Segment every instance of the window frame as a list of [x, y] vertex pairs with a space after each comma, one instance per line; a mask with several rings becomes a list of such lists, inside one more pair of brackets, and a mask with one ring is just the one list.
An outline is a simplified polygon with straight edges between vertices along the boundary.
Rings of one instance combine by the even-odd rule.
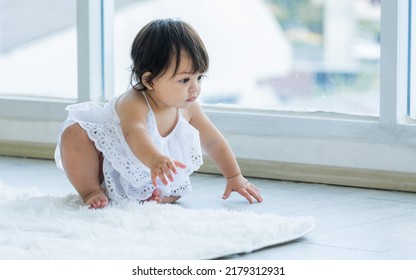
[[[384, 0], [381, 5], [381, 26], [380, 117], [355, 116], [333, 113], [310, 113], [234, 108], [227, 108], [209, 105], [204, 106], [206, 113], [228, 140], [239, 160], [245, 163], [243, 168], [250, 177], [263, 172], [249, 171], [250, 162], [267, 162], [269, 167], [268, 175], [258, 175], [262, 177], [282, 178], [279, 172], [271, 169], [287, 164], [295, 168], [300, 165], [304, 166], [333, 167], [351, 170], [364, 170], [377, 172], [414, 173], [416, 162], [412, 149], [416, 146], [416, 126], [408, 116], [408, 69], [410, 56], [408, 30], [410, 0]], [[57, 128], [66, 115], [64, 109], [68, 105], [78, 102], [89, 101], [103, 102], [113, 96], [112, 59], [113, 55], [112, 40], [113, 36], [112, 23], [114, 12], [114, 1], [94, 0], [89, 1], [77, 0], [78, 75], [78, 100], [65, 100], [7, 97], [0, 97], [0, 143], [11, 145], [21, 142], [47, 143], [50, 147], [54, 146]], [[207, 172], [213, 170], [208, 162]], [[8, 153], [0, 149], [1, 154]], [[28, 128], [31, 133], [24, 133]], [[292, 179], [302, 178], [294, 176]], [[50, 152], [47, 157], [52, 157]]]

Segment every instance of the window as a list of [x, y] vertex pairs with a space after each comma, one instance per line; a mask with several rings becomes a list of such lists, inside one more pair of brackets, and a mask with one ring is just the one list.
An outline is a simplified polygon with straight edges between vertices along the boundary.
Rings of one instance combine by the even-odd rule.
[[233, 105], [237, 107], [307, 112], [320, 111], [376, 116], [379, 114], [380, 44], [380, 2], [367, 0], [339, 0], [335, 1], [319, 0], [244, 0], [213, 1], [199, 0], [194, 1], [178, 0], [125, 1], [115, 0], [116, 5], [115, 22], [115, 94], [124, 92], [128, 84], [129, 52], [131, 44], [139, 29], [152, 19], [169, 17], [180, 18], [192, 24], [200, 34], [207, 46], [211, 61], [211, 68], [205, 81], [201, 101], [207, 104]]
[[416, 118], [416, 71], [414, 65], [416, 65], [416, 21], [411, 16], [416, 14], [416, 6], [409, 0], [409, 10], [408, 23], [409, 33], [408, 31], [409, 37], [409, 58], [408, 56], [409, 64], [408, 93], [408, 101], [409, 99], [408, 108], [408, 112], [411, 118], [414, 119]]
[[[379, 8], [380, 18], [357, 23], [354, 42], [371, 44], [373, 59], [367, 58], [359, 66], [361, 78], [348, 74], [310, 72], [316, 76], [313, 80], [323, 84], [326, 91], [317, 94], [318, 99], [329, 99], [344, 92], [337, 90], [333, 91], [333, 81], [345, 81], [341, 88], [353, 85], [349, 94], [360, 96], [357, 102], [376, 104], [375, 110], [353, 111], [360, 107], [356, 104], [345, 112], [341, 107], [323, 106], [324, 102], [296, 101], [296, 106], [286, 104], [282, 107], [239, 103], [242, 98], [231, 94], [238, 85], [250, 88], [253, 84], [246, 81], [252, 73], [240, 74], [235, 79], [236, 83], [230, 83], [231, 77], [221, 85], [221, 76], [227, 74], [227, 68], [212, 65], [209, 79], [205, 81], [206, 96], [205, 107], [207, 114], [228, 139], [246, 175], [253, 176], [407, 190], [416, 190], [414, 171], [416, 167], [416, 158], [414, 154], [416, 128], [409, 119], [409, 112], [414, 117], [413, 99], [409, 98], [409, 59], [412, 52], [408, 39], [411, 28], [409, 14], [410, 0], [384, 0], [379, 7], [379, 1], [362, 1], [376, 15]], [[64, 107], [73, 102], [92, 100], [101, 102], [126, 89], [128, 85], [129, 50], [132, 40], [142, 25], [158, 15], [167, 17], [177, 1], [164, 0], [164, 6], [155, 13], [151, 13], [155, 0], [142, 1], [122, 0], [77, 0], [76, 18], [77, 58], [77, 86], [75, 98], [65, 99], [48, 98], [48, 93], [54, 92], [46, 87], [29, 98], [14, 92], [1, 92], [0, 97], [0, 153], [10, 154], [10, 146], [25, 156], [28, 149], [20, 149], [25, 145], [33, 151], [33, 144], [46, 144], [45, 157], [51, 157], [55, 143], [57, 127], [65, 117]], [[301, 58], [302, 50], [293, 48], [294, 41], [304, 38], [305, 30], [291, 30], [293, 23], [285, 23], [278, 12], [276, 18], [271, 18], [276, 29], [276, 21], [280, 26], [279, 32], [287, 38], [279, 49], [287, 50], [291, 57]], [[220, 2], [232, 3], [236, 9], [247, 9], [248, 3], [260, 2], [268, 4], [260, 9], [269, 11], [278, 4], [287, 6], [298, 1], [251, 0], [239, 1], [229, 0]], [[211, 13], [207, 5], [216, 1], [180, 0], [184, 5], [195, 6], [194, 12], [205, 12], [204, 21], [215, 23], [217, 10]], [[324, 7], [334, 1], [339, 5], [359, 1], [316, 0], [305, 1], [324, 14]], [[189, 20], [194, 25], [206, 42], [208, 50], [213, 53], [215, 48], [227, 48], [224, 44], [218, 46], [207, 41], [210, 31]], [[254, 90], [270, 88], [272, 83], [260, 83], [254, 85]], [[243, 30], [236, 25], [234, 33], [256, 34], [261, 32]], [[233, 58], [235, 65], [241, 65], [241, 56], [235, 57], [227, 55], [226, 59]], [[302, 61], [292, 62], [291, 67], [298, 63], [298, 68], [309, 70]], [[283, 79], [279, 81], [276, 88], [284, 90], [284, 85], [289, 83]], [[17, 1], [2, 1], [1, 13], [7, 9], [6, 4]], [[310, 82], [311, 94], [315, 94], [316, 84]], [[257, 54], [246, 52], [247, 60], [252, 59]], [[130, 23], [131, 18], [140, 19], [144, 23]], [[373, 38], [379, 27], [380, 41]], [[293, 73], [283, 68], [282, 72], [290, 77]], [[363, 92], [367, 92], [372, 101], [365, 100]], [[133, 5], [141, 5], [141, 11], [133, 10]], [[323, 51], [322, 45], [316, 49], [318, 53]], [[212, 170], [208, 161], [205, 170]], [[253, 7], [251, 17], [258, 12]], [[216, 29], [215, 35], [224, 36]], [[247, 36], [246, 40], [254, 40], [252, 36]], [[237, 72], [229, 71], [231, 76]], [[374, 87], [369, 87], [370, 80]]]
[[58, 0], [60, 1], [25, 1], [24, 5], [18, 1], [1, 1], [0, 14], [0, 94], [18, 96], [35, 96], [61, 98], [76, 98], [77, 88], [77, 57], [76, 8], [76, 1]]

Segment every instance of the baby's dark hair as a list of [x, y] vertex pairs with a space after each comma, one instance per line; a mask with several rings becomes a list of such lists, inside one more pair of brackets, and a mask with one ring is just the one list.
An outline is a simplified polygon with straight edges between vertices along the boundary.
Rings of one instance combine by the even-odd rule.
[[193, 73], [206, 73], [209, 66], [209, 58], [205, 47], [201, 39], [195, 30], [188, 24], [180, 20], [166, 19], [159, 19], [150, 22], [142, 28], [134, 39], [131, 50], [131, 57], [132, 61], [130, 82], [133, 88], [140, 90], [146, 89], [141, 79], [144, 73], [151, 72], [146, 82], [151, 83], [154, 79], [159, 77], [164, 74], [170, 65], [171, 61], [176, 61], [174, 75], [177, 73], [180, 64], [181, 54], [183, 50], [189, 57], [192, 63]]

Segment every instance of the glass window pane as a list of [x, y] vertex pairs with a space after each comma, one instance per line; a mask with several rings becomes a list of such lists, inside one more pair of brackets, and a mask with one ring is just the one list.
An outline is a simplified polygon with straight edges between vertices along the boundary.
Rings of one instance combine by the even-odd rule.
[[131, 44], [136, 34], [142, 26], [153, 19], [170, 17], [183, 19], [195, 27], [204, 41], [210, 55], [210, 69], [203, 86], [203, 91], [200, 100], [205, 103], [254, 108], [272, 109], [288, 111], [322, 111], [375, 116], [379, 114], [380, 18], [380, 1], [371, 0], [185, 0], [115, 0], [116, 7], [115, 20], [115, 83], [116, 95], [124, 92], [128, 86], [130, 60], [129, 53]]
[[16, 96], [35, 96], [65, 98], [77, 98], [77, 56], [76, 19], [76, 0], [46, 0], [30, 1], [0, 0], [0, 94]]
[[414, 66], [416, 62], [416, 22], [411, 15], [416, 14], [416, 5], [409, 1], [410, 7], [410, 19], [409, 23], [410, 23], [409, 27], [410, 43], [409, 48], [410, 46], [409, 55], [409, 78], [408, 82], [409, 90], [408, 95], [409, 93], [408, 100], [409, 104], [408, 105], [408, 112], [411, 118], [414, 119], [416, 118], [416, 69]]

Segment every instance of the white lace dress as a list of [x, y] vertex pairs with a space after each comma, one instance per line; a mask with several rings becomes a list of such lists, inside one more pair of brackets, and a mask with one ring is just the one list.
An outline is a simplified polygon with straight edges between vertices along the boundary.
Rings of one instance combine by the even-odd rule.
[[[102, 185], [110, 200], [130, 199], [135, 200], [145, 200], [150, 197], [154, 189], [151, 181], [150, 170], [135, 156], [126, 142], [122, 133], [118, 116], [115, 110], [116, 97], [103, 106], [90, 102], [75, 104], [67, 107], [68, 117], [61, 126], [55, 153], [55, 160], [58, 168], [63, 169], [59, 147], [62, 133], [69, 125], [77, 123], [86, 131], [90, 139], [94, 142], [97, 149], [102, 152], [104, 158], [103, 165], [104, 180]], [[159, 133], [154, 114], [149, 105], [149, 111], [147, 119], [147, 128], [155, 144], [161, 152], [175, 160], [185, 163], [187, 167], [183, 169], [178, 168], [178, 174], [174, 175], [175, 180], [166, 186], [159, 180], [157, 188], [161, 191], [161, 196], [183, 196], [191, 190], [189, 176], [202, 165], [202, 155], [198, 131], [187, 122], [180, 113], [175, 129], [167, 136], [163, 138]]]

